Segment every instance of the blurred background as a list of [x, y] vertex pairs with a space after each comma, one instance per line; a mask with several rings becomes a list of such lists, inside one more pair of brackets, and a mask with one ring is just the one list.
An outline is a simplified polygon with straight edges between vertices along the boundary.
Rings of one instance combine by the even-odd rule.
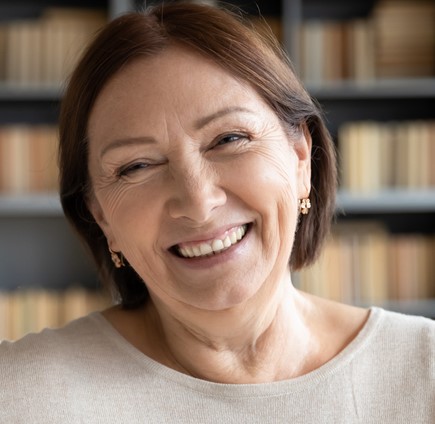
[[[293, 276], [295, 284], [302, 289], [329, 298], [357, 305], [377, 305], [402, 312], [435, 318], [435, 0], [272, 0], [258, 1], [226, 0], [242, 9], [260, 31], [273, 32], [289, 55], [296, 71], [313, 97], [320, 103], [336, 146], [340, 170], [339, 193], [334, 227], [323, 254], [315, 265]], [[105, 22], [129, 10], [144, 8], [144, 3], [132, 0], [0, 0], [0, 338], [14, 339], [47, 326], [56, 327], [90, 311], [109, 305], [111, 301], [101, 289], [97, 273], [90, 258], [64, 219], [57, 194], [57, 117], [64, 84], [85, 45]]]

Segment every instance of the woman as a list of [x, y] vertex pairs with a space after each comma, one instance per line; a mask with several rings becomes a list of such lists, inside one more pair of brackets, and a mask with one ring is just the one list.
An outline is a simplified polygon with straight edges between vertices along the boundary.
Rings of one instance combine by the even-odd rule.
[[1, 382], [7, 382], [0, 399], [0, 422], [94, 422], [139, 423], [147, 422], [208, 423], [433, 422], [435, 417], [435, 326], [430, 320], [402, 316], [374, 308], [367, 310], [334, 303], [298, 291], [292, 285], [290, 272], [314, 261], [327, 232], [333, 210], [336, 174], [333, 147], [319, 112], [294, 75], [282, 51], [270, 40], [263, 39], [231, 14], [212, 7], [175, 3], [120, 17], [105, 28], [88, 49], [73, 74], [63, 102], [60, 124], [61, 198], [65, 213], [92, 251], [104, 279], [120, 299], [116, 307], [82, 318], [59, 330], [49, 330], [1, 346]]

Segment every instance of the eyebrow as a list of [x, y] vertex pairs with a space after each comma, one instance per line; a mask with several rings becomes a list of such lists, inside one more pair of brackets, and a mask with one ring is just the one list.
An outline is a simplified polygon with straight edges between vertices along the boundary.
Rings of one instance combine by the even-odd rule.
[[101, 158], [110, 151], [113, 150], [129, 146], [141, 145], [152, 144], [156, 144], [156, 139], [148, 136], [142, 137], [135, 137], [123, 139], [118, 139], [111, 142], [104, 147], [100, 154], [100, 158]]
[[[129, 146], [152, 144], [156, 144], [157, 142], [155, 138], [148, 136], [142, 137], [135, 137], [123, 139], [118, 139], [111, 142], [104, 147], [100, 154], [100, 159], [109, 152], [109, 151]], [[228, 107], [201, 118], [194, 122], [194, 126], [197, 131], [202, 128], [214, 120], [218, 119], [222, 117], [230, 114], [239, 112], [248, 113], [254, 113], [253, 111], [247, 108], [238, 106]]]
[[214, 120], [222, 117], [226, 115], [238, 112], [249, 113], [254, 113], [253, 111], [247, 108], [239, 106], [235, 106], [231, 107], [228, 107], [206, 116], [199, 119], [195, 122], [195, 129], [199, 130]]

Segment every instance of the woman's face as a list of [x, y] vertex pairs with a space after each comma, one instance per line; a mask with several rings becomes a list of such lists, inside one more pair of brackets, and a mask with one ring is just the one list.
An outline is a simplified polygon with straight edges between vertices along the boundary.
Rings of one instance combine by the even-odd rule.
[[168, 305], [182, 304], [208, 310], [219, 310], [231, 307], [270, 292], [286, 276], [298, 215], [298, 198], [307, 197], [310, 186], [310, 140], [301, 132], [285, 130], [275, 114], [249, 85], [241, 82], [212, 62], [186, 49], [172, 47], [152, 58], [134, 61], [117, 73], [108, 83], [98, 97], [91, 114], [88, 127], [89, 143], [89, 169], [92, 186], [90, 208], [113, 250], [121, 252], [144, 281], [152, 297]]

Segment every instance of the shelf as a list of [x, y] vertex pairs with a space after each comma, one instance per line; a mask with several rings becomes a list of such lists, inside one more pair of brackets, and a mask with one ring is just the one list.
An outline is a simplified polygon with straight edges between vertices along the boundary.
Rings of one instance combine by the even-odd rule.
[[[341, 191], [338, 193], [337, 204], [337, 212], [349, 214], [356, 213], [418, 213], [435, 212], [435, 188], [433, 189], [408, 191], [410, 190], [386, 190], [378, 192], [374, 194], [358, 194]], [[40, 194], [0, 195], [0, 216], [62, 216], [63, 214], [59, 199], [57, 193], [44, 193]]]
[[332, 83], [327, 83], [320, 85], [315, 85], [307, 84], [306, 87], [309, 93], [314, 97], [320, 100], [327, 99], [341, 100], [366, 99], [395, 99], [414, 98], [429, 99], [435, 97], [435, 78], [405, 78], [403, 79], [386, 79], [363, 82], [347, 81]]
[[385, 309], [405, 314], [423, 316], [435, 319], [435, 299], [417, 299], [415, 300], [408, 300], [394, 301], [392, 300], [380, 305], [379, 306]]
[[435, 212], [435, 188], [424, 190], [409, 190], [401, 189], [383, 190], [375, 193], [365, 194], [358, 194], [341, 191], [338, 193], [337, 204], [337, 211], [341, 213], [397, 213], [416, 213]]
[[58, 195], [51, 193], [43, 193], [39, 194], [7, 195], [0, 195], [0, 217], [4, 217], [11, 216], [15, 217], [42, 216], [62, 216], [63, 214]]
[[13, 101], [33, 101], [37, 102], [50, 101], [60, 101], [62, 90], [60, 86], [56, 85], [48, 85], [44, 86], [38, 85], [16, 85], [0, 83], [0, 101], [4, 101], [8, 102]]

